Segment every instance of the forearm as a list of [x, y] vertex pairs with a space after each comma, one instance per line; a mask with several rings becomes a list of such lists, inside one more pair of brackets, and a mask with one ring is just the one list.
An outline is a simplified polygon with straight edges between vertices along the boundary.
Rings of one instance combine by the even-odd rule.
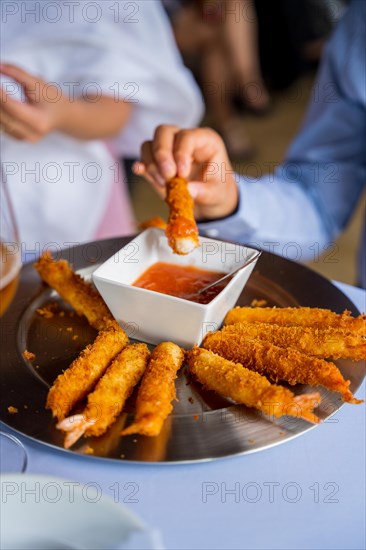
[[287, 183], [268, 174], [258, 181], [249, 181], [241, 178], [238, 186], [240, 194], [238, 209], [233, 215], [223, 219], [200, 224], [198, 229], [209, 236], [215, 236], [232, 241], [247, 244], [269, 251], [280, 254], [290, 255], [298, 260], [306, 260], [314, 257], [314, 250], [318, 251], [331, 242], [335, 234], [324, 222], [316, 204], [301, 185], [292, 183]]
[[113, 136], [120, 132], [127, 122], [132, 111], [132, 105], [124, 101], [117, 101], [111, 97], [103, 96], [95, 99], [87, 98], [83, 99], [81, 98], [71, 101], [67, 98], [62, 98], [58, 116], [58, 121], [55, 129], [75, 138], [83, 140], [108, 138]]

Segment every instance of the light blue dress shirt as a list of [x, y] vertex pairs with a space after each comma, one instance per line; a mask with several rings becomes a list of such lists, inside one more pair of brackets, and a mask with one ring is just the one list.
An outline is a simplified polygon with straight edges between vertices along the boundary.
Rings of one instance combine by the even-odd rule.
[[[311, 97], [310, 104], [303, 127], [290, 148], [284, 163], [277, 168], [274, 173], [252, 180], [238, 176], [239, 204], [237, 211], [227, 218], [201, 224], [200, 229], [209, 236], [217, 236], [237, 242], [250, 243], [264, 249], [299, 261], [312, 260], [325, 251], [337, 261], [341, 261], [334, 240], [347, 224], [360, 198], [366, 182], [366, 0], [353, 0], [327, 45], [319, 73]], [[360, 257], [359, 283], [366, 288], [366, 236], [364, 231]]]

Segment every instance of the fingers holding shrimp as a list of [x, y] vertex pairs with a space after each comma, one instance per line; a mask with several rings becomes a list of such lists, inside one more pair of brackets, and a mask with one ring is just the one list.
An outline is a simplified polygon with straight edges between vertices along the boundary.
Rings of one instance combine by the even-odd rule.
[[162, 126], [157, 127], [153, 140], [144, 143], [141, 152], [141, 162], [134, 164], [134, 172], [147, 178], [161, 197], [165, 198], [164, 184], [175, 176], [186, 179], [189, 183], [188, 189], [195, 202], [196, 212], [197, 217], [207, 219], [226, 216], [235, 210], [238, 199], [237, 187], [230, 162], [222, 139], [217, 133], [208, 128], [180, 129], [174, 126]]
[[165, 182], [177, 175], [177, 168], [174, 156], [174, 142], [176, 133], [179, 132], [179, 128], [175, 126], [159, 125], [155, 131], [154, 137], [152, 141], [145, 141], [141, 147], [141, 161], [134, 164], [133, 169], [135, 174], [145, 177], [153, 186], [163, 199], [165, 198]]
[[179, 171], [174, 153], [175, 149], [175, 143], [176, 137], [181, 131], [178, 127], [174, 126], [161, 125], [156, 128], [153, 140], [151, 143], [151, 147], [152, 153], [159, 171], [164, 181], [170, 180], [177, 175], [181, 175]]

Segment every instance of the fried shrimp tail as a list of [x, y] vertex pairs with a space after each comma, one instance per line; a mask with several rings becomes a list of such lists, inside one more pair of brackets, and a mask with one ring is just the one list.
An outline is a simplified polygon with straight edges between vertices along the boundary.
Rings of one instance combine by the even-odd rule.
[[62, 298], [71, 305], [78, 315], [86, 317], [90, 325], [98, 330], [103, 330], [113, 318], [109, 310], [100, 295], [94, 287], [85, 281], [73, 271], [69, 263], [65, 260], [54, 260], [50, 253], [44, 253], [34, 265], [35, 268], [44, 282], [57, 291]]
[[56, 424], [56, 428], [67, 433], [64, 442], [64, 448], [68, 449], [77, 441], [84, 435], [88, 428], [93, 425], [93, 420], [91, 419], [88, 420], [83, 413], [81, 414], [76, 414], [65, 418]]
[[191, 372], [203, 386], [218, 393], [224, 397], [228, 397], [238, 403], [255, 408], [269, 415], [280, 417], [284, 415], [290, 415], [304, 419], [312, 423], [320, 423], [319, 419], [312, 410], [320, 403], [320, 393], [304, 394], [296, 397], [289, 389], [272, 384], [263, 376], [246, 368], [241, 364], [230, 361], [210, 351], [199, 348], [195, 348], [187, 354], [187, 361]]
[[111, 321], [105, 330], [99, 332], [94, 342], [83, 350], [77, 359], [75, 359], [68, 369], [58, 376], [48, 394], [46, 408], [51, 409], [52, 413], [59, 421], [64, 419], [77, 402], [83, 399], [93, 388], [96, 383], [106, 370], [109, 364], [116, 356], [128, 343], [128, 337], [120, 327], [116, 321]]
[[237, 362], [250, 369], [268, 377], [274, 381], [283, 380], [292, 385], [299, 383], [314, 386], [320, 385], [330, 390], [341, 393], [343, 400], [354, 404], [363, 402], [355, 398], [349, 389], [350, 381], [345, 380], [336, 365], [332, 362], [306, 355], [294, 349], [283, 349], [268, 342], [251, 339], [241, 334], [233, 334], [222, 332], [210, 333], [205, 337], [202, 346], [232, 361]]
[[195, 248], [199, 246], [198, 231], [194, 216], [194, 205], [192, 197], [189, 193], [186, 180], [176, 177], [166, 183], [166, 201], [170, 209], [170, 212], [166, 232], [169, 244], [174, 252], [178, 254], [183, 255], [190, 253]]
[[159, 435], [165, 420], [173, 409], [172, 402], [176, 397], [175, 385], [174, 381], [181, 366], [184, 358], [184, 352], [180, 347], [171, 342], [163, 342], [156, 347], [152, 353], [149, 363], [144, 375], [138, 392], [136, 404], [136, 413], [134, 421], [130, 426], [122, 431], [121, 435], [127, 435], [137, 433], [149, 436], [154, 436]]
[[349, 311], [344, 311], [341, 315], [327, 309], [304, 307], [290, 307], [286, 308], [276, 307], [257, 308], [247, 307], [236, 307], [228, 312], [223, 323], [226, 325], [242, 322], [261, 322], [275, 324], [285, 326], [302, 326], [318, 328], [322, 329], [327, 328], [335, 328], [342, 329], [365, 336], [366, 336], [366, 318], [364, 314], [357, 317], [352, 317]]
[[57, 428], [66, 432], [64, 447], [69, 448], [83, 435], [88, 436], [98, 436], [104, 434], [121, 412], [126, 401], [141, 378], [146, 368], [150, 353], [145, 344], [134, 344], [126, 347], [118, 354], [97, 384], [93, 392], [88, 395], [87, 405], [82, 414], [74, 415], [63, 420], [57, 424]]
[[240, 334], [251, 339], [257, 339], [263, 341], [267, 341], [282, 348], [292, 348], [302, 352], [316, 357], [337, 359], [342, 358], [348, 358], [354, 360], [366, 360], [366, 341], [361, 334], [349, 332], [344, 329], [338, 328], [333, 328], [320, 329], [315, 327], [283, 326], [274, 324], [254, 322], [255, 323], [243, 322], [225, 326], [221, 333], [226, 334]]

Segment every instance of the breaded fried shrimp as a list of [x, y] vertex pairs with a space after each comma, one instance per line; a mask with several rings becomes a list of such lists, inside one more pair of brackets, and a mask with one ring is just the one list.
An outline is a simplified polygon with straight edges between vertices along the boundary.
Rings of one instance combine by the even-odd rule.
[[169, 244], [174, 252], [178, 254], [183, 255], [190, 253], [193, 249], [199, 246], [198, 231], [194, 216], [194, 201], [189, 193], [186, 180], [177, 177], [167, 182], [166, 187], [167, 194], [166, 201], [170, 209], [170, 212], [166, 232]]
[[222, 332], [208, 333], [201, 346], [232, 361], [237, 362], [252, 370], [268, 377], [275, 382], [283, 380], [292, 385], [299, 383], [306, 384], [313, 386], [321, 385], [330, 390], [341, 393], [343, 400], [350, 403], [362, 403], [354, 397], [349, 389], [350, 381], [346, 381], [337, 367], [334, 363], [307, 355], [293, 349], [284, 349], [267, 342], [254, 340], [240, 334], [234, 334]]
[[135, 419], [132, 425], [122, 431], [122, 435], [126, 435], [136, 433], [149, 436], [155, 436], [159, 434], [162, 428], [164, 422], [172, 410], [172, 401], [176, 398], [175, 379], [184, 359], [184, 352], [180, 347], [171, 342], [163, 342], [156, 347], [153, 351], [147, 368], [144, 375], [137, 395]]
[[82, 435], [89, 436], [99, 436], [104, 434], [122, 411], [126, 401], [141, 378], [146, 368], [150, 353], [146, 344], [134, 344], [126, 347], [117, 355], [97, 384], [93, 392], [88, 395], [87, 405], [82, 414], [75, 415], [67, 418], [58, 423], [57, 428], [67, 432], [64, 444], [65, 448], [70, 448]]
[[282, 348], [292, 348], [304, 353], [321, 358], [331, 358], [335, 360], [341, 358], [349, 358], [353, 360], [366, 360], [366, 341], [363, 336], [357, 333], [353, 333], [341, 328], [334, 328], [322, 329], [314, 327], [290, 326], [283, 326], [274, 324], [255, 322], [252, 323], [246, 322], [227, 325], [221, 332], [225, 334], [239, 334], [246, 337], [270, 342], [273, 344]]
[[77, 402], [83, 399], [92, 390], [96, 383], [106, 370], [109, 364], [116, 356], [128, 343], [128, 337], [120, 327], [116, 321], [110, 321], [105, 330], [99, 332], [94, 342], [86, 347], [81, 353], [78, 358], [73, 361], [69, 368], [59, 375], [48, 393], [46, 408], [51, 409], [52, 413], [59, 421], [64, 419]]
[[113, 320], [112, 315], [97, 290], [90, 284], [85, 281], [73, 271], [69, 263], [65, 260], [54, 260], [50, 253], [44, 253], [34, 265], [35, 268], [44, 282], [57, 291], [59, 295], [74, 308], [78, 315], [86, 317], [90, 325], [96, 329], [101, 330], [105, 328], [109, 321]]
[[366, 318], [364, 314], [357, 317], [352, 317], [349, 311], [344, 311], [341, 315], [327, 309], [304, 307], [290, 307], [286, 308], [276, 307], [269, 308], [236, 307], [227, 313], [223, 324], [227, 325], [242, 322], [262, 322], [287, 326], [299, 326], [316, 327], [321, 329], [332, 328], [339, 328], [366, 336]]
[[306, 420], [313, 423], [320, 423], [318, 418], [312, 410], [320, 403], [320, 393], [304, 394], [296, 397], [289, 389], [272, 384], [263, 376], [246, 368], [239, 363], [232, 362], [208, 350], [194, 347], [187, 355], [187, 361], [191, 372], [204, 387], [217, 392], [221, 396], [231, 398], [236, 402], [262, 411], [279, 418], [284, 415], [292, 415]]
[[150, 218], [139, 224], [139, 229], [144, 230], [150, 228], [158, 228], [164, 230], [166, 230], [167, 225], [166, 221], [159, 216], [155, 216], [151, 218]]

